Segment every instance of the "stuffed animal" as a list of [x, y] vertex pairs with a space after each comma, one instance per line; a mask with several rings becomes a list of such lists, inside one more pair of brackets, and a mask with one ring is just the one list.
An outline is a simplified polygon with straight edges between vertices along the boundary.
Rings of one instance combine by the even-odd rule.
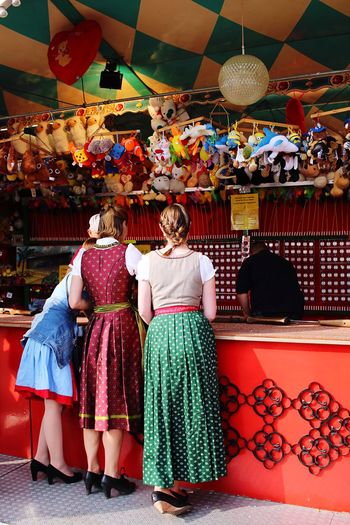
[[159, 192], [168, 192], [170, 188], [170, 180], [168, 176], [163, 175], [157, 177], [152, 180], [152, 187], [153, 187]]
[[171, 125], [179, 121], [184, 121], [190, 118], [182, 103], [177, 105], [173, 97], [169, 97], [165, 98], [161, 96], [159, 97], [153, 97], [149, 99], [148, 112], [151, 118], [151, 128], [155, 131], [164, 127], [168, 125]]
[[137, 139], [134, 137], [127, 137], [129, 138], [124, 138], [121, 143], [124, 147], [127, 152], [136, 156], [142, 161], [144, 161], [145, 157], [141, 146]]
[[96, 167], [96, 156], [88, 151], [88, 144], [86, 143], [83, 148], [77, 148], [73, 145], [70, 146], [71, 153], [73, 160], [72, 166], [77, 165], [80, 167]]
[[66, 130], [66, 122], [62, 119], [56, 119], [52, 125], [52, 134], [54, 145], [55, 150], [58, 155], [65, 155], [69, 154], [70, 150], [69, 143], [69, 139]]
[[154, 131], [163, 127], [167, 126], [167, 121], [163, 119], [163, 114], [162, 116], [161, 108], [165, 100], [163, 96], [159, 97], [153, 97], [149, 99], [148, 112], [151, 118], [151, 126]]
[[100, 139], [102, 137], [95, 137], [95, 135], [99, 132], [101, 127], [103, 123], [103, 118], [100, 116], [92, 115], [87, 118], [86, 125], [86, 137], [88, 142], [92, 142], [91, 141]]
[[49, 122], [45, 121], [40, 121], [35, 129], [36, 137], [36, 144], [46, 150], [48, 154], [52, 154], [54, 151], [54, 141], [52, 135], [52, 126]]
[[73, 116], [66, 121], [66, 126], [70, 134], [74, 144], [77, 149], [82, 148], [85, 143], [87, 138], [85, 126], [86, 126], [86, 118], [83, 116]]
[[11, 140], [11, 144], [12, 144], [15, 150], [19, 155], [23, 155], [25, 151], [26, 151], [36, 146], [36, 137], [30, 134], [24, 133], [24, 126], [25, 128], [24, 122], [20, 121], [14, 121], [11, 119], [8, 124], [7, 129], [8, 133], [11, 138], [11, 136], [18, 137]]
[[280, 152], [285, 153], [296, 153], [298, 150], [298, 146], [289, 141], [287, 137], [281, 134], [277, 134], [273, 132], [267, 128], [264, 128], [265, 137], [261, 139], [259, 143], [255, 146], [251, 155], [252, 158], [260, 155], [265, 152], [270, 152], [268, 159], [269, 162], [272, 163], [274, 159]]

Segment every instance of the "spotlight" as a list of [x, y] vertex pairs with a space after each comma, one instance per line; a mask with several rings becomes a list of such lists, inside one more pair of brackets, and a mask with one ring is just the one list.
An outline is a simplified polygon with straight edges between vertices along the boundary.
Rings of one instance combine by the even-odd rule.
[[[105, 68], [101, 73], [99, 87], [102, 88], [117, 89], [121, 89], [123, 76], [119, 70], [119, 65], [117, 66], [117, 60], [107, 60]], [[116, 70], [118, 66], [118, 72]]]

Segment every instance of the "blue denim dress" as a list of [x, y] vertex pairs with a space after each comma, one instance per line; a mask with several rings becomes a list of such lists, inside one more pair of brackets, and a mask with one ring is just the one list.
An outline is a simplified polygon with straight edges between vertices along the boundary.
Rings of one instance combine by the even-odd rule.
[[24, 335], [22, 342], [24, 348], [17, 376], [15, 390], [27, 397], [37, 396], [47, 399], [53, 399], [63, 404], [71, 404], [75, 395], [70, 362], [74, 341], [78, 333], [75, 314], [68, 305], [68, 294], [72, 276], [68, 274], [56, 287], [50, 297], [46, 301], [42, 312], [35, 316], [31, 328]]

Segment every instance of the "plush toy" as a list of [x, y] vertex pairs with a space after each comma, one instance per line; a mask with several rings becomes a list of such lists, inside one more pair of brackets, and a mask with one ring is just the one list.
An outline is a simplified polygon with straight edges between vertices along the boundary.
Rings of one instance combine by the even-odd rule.
[[350, 185], [349, 174], [342, 168], [344, 167], [340, 167], [334, 174], [333, 187], [330, 192], [332, 196], [337, 198], [342, 196], [344, 192], [344, 191], [348, 189]]
[[173, 135], [170, 139], [173, 149], [176, 155], [179, 159], [189, 159], [190, 157], [187, 150], [186, 146], [182, 143], [181, 138], [181, 133], [179, 129], [175, 126], [174, 125], [171, 129], [172, 135]]
[[86, 143], [83, 148], [77, 148], [72, 144], [70, 147], [71, 152], [73, 160], [72, 166], [77, 165], [80, 167], [96, 167], [96, 156], [88, 151], [88, 143]]
[[145, 157], [141, 146], [137, 139], [134, 137], [127, 137], [129, 138], [124, 138], [121, 143], [124, 147], [127, 152], [136, 156], [142, 161], [144, 161]]
[[[24, 122], [20, 121], [15, 121], [10, 119], [8, 123], [7, 130], [10, 137], [12, 136], [17, 137], [10, 141], [15, 150], [19, 155], [23, 155], [26, 151], [36, 146], [36, 137], [30, 134], [24, 133]], [[16, 136], [21, 135], [18, 137]]]
[[257, 146], [255, 146], [251, 155], [252, 158], [258, 156], [265, 152], [271, 152], [268, 158], [269, 162], [273, 163], [273, 159], [281, 152], [286, 153], [295, 153], [298, 151], [298, 147], [294, 144], [288, 140], [286, 136], [279, 134], [273, 132], [267, 128], [264, 128], [265, 137], [261, 139]]
[[69, 139], [66, 130], [66, 122], [62, 119], [56, 119], [52, 125], [52, 134], [54, 145], [55, 150], [58, 155], [65, 155], [69, 154], [70, 150], [69, 143]]
[[0, 173], [5, 173], [7, 170], [7, 158], [10, 145], [10, 143], [2, 143], [0, 147]]
[[24, 152], [22, 160], [21, 169], [25, 176], [35, 172], [36, 170], [36, 160], [32, 151], [33, 150], [28, 150]]
[[170, 178], [164, 175], [162, 175], [157, 177], [152, 180], [152, 187], [153, 187], [159, 192], [168, 192], [170, 188]]
[[114, 165], [118, 166], [119, 165], [123, 162], [123, 158], [126, 150], [124, 146], [119, 143], [115, 143], [111, 150], [109, 152], [105, 157], [107, 161], [112, 161]]
[[12, 173], [17, 172], [17, 153], [14, 146], [11, 140], [11, 145], [8, 152], [7, 156], [6, 167], [8, 173]]
[[85, 143], [87, 138], [85, 126], [86, 126], [86, 118], [83, 116], [73, 116], [66, 121], [66, 126], [69, 131], [74, 144], [77, 149], [82, 148]]
[[186, 185], [186, 182], [189, 177], [189, 173], [185, 166], [177, 167], [175, 164], [172, 169], [171, 175], [172, 177], [170, 181], [170, 191], [174, 192], [175, 193], [184, 193]]
[[53, 186], [63, 186], [68, 184], [66, 176], [67, 164], [64, 160], [58, 160], [56, 161], [52, 159], [47, 162], [47, 166], [49, 173], [49, 179]]
[[94, 136], [101, 131], [101, 127], [103, 123], [103, 118], [100, 116], [95, 115], [91, 115], [87, 118], [86, 125], [86, 137], [88, 142], [92, 142], [90, 141], [95, 140], [102, 138], [100, 136], [96, 137]]
[[155, 131], [164, 127], [168, 125], [171, 125], [179, 121], [184, 121], [190, 118], [183, 104], [181, 103], [177, 106], [173, 97], [169, 97], [165, 98], [161, 96], [159, 97], [153, 97], [149, 99], [148, 112], [151, 118], [151, 128]]
[[107, 154], [111, 151], [114, 146], [114, 142], [107, 138], [96, 138], [93, 140], [91, 140], [88, 144], [87, 148], [88, 152], [94, 155], [97, 161], [100, 160], [104, 160]]
[[151, 126], [154, 131], [163, 127], [167, 126], [167, 121], [163, 119], [163, 114], [162, 116], [161, 108], [165, 100], [164, 97], [153, 97], [149, 99], [148, 112], [151, 118]]

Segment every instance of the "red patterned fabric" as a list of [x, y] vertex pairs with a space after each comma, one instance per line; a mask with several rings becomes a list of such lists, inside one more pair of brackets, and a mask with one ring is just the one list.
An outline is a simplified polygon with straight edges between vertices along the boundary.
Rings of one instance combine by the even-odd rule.
[[159, 308], [154, 311], [154, 315], [156, 316], [161, 315], [172, 314], [188, 312], [197, 311], [200, 309], [196, 306], [182, 305], [178, 305], [176, 306], [172, 306], [161, 308]]
[[[80, 419], [82, 427], [102, 431], [110, 429], [120, 429], [138, 432], [142, 418], [143, 379], [142, 374], [142, 356], [137, 325], [133, 311], [128, 307], [119, 311], [104, 313], [94, 313], [87, 327], [82, 367], [80, 394]], [[126, 247], [122, 244], [107, 249], [93, 248], [84, 253], [82, 260], [82, 276], [88, 292], [96, 306], [126, 302], [130, 299], [132, 279], [127, 270], [125, 262]]]

